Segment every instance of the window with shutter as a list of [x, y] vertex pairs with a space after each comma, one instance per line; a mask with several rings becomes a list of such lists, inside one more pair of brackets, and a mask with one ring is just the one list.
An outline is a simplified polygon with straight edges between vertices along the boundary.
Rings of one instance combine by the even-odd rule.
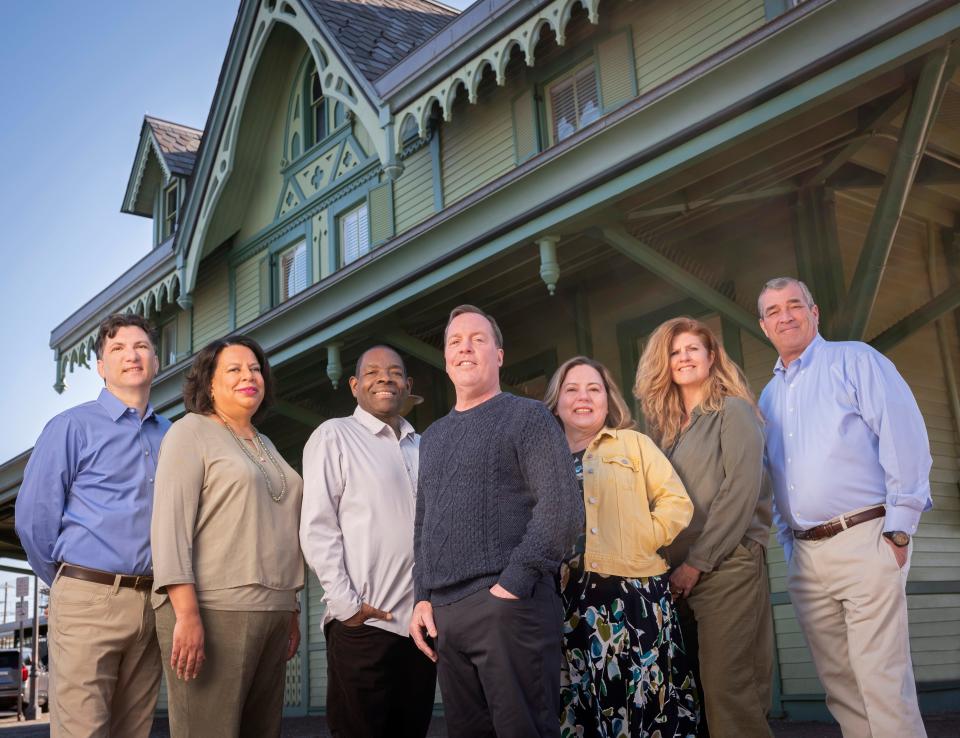
[[306, 241], [299, 241], [298, 243], [283, 251], [278, 254], [279, 301], [283, 302], [302, 291], [308, 286], [308, 271]]
[[341, 267], [349, 264], [370, 251], [370, 233], [367, 202], [347, 212], [340, 217], [340, 234]]
[[583, 127], [598, 119], [601, 114], [595, 68], [592, 60], [587, 64], [557, 80], [549, 85], [547, 97], [550, 108], [550, 115], [553, 143], [559, 143]]

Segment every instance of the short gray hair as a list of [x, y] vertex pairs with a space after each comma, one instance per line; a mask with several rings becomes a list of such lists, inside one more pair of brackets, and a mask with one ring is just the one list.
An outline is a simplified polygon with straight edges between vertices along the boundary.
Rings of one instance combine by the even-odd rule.
[[796, 285], [800, 288], [808, 307], [813, 308], [815, 304], [811, 291], [803, 281], [790, 277], [777, 277], [767, 281], [758, 296], [757, 303], [757, 308], [760, 319], [763, 318], [761, 299], [764, 293], [769, 290], [782, 290], [792, 285]]

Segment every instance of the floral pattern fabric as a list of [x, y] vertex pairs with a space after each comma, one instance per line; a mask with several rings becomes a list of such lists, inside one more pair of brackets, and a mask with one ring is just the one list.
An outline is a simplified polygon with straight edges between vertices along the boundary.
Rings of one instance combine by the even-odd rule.
[[[561, 681], [561, 738], [684, 738], [696, 736], [699, 707], [695, 680], [685, 654], [679, 622], [666, 577], [630, 578], [603, 575], [583, 570], [581, 552], [576, 550], [562, 567], [561, 594], [565, 611]], [[582, 466], [577, 454], [574, 461], [582, 481]]]

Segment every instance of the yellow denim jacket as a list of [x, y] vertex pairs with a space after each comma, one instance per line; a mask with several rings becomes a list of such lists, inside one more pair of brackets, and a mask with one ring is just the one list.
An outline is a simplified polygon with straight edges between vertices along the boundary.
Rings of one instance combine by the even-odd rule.
[[667, 545], [689, 524], [693, 514], [693, 506], [681, 481], [669, 461], [650, 438], [638, 431], [603, 428], [587, 448], [583, 456], [584, 500], [586, 515], [586, 538], [584, 566], [587, 571], [627, 577], [647, 577], [663, 574], [669, 569], [666, 562], [656, 551]]

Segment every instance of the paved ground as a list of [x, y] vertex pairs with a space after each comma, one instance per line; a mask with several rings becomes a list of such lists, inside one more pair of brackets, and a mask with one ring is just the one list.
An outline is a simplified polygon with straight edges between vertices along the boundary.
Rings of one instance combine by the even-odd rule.
[[[776, 738], [842, 738], [838, 727], [821, 723], [772, 721], [771, 725]], [[37, 723], [17, 724], [15, 715], [9, 717], [0, 712], [0, 738], [49, 738], [49, 728], [46, 714]], [[284, 738], [329, 738], [324, 719], [320, 717], [285, 719], [282, 734]], [[925, 721], [929, 738], [960, 738], [960, 712], [927, 717]], [[170, 738], [166, 721], [157, 719], [150, 738]], [[430, 738], [447, 738], [442, 718], [435, 718], [429, 734]]]

